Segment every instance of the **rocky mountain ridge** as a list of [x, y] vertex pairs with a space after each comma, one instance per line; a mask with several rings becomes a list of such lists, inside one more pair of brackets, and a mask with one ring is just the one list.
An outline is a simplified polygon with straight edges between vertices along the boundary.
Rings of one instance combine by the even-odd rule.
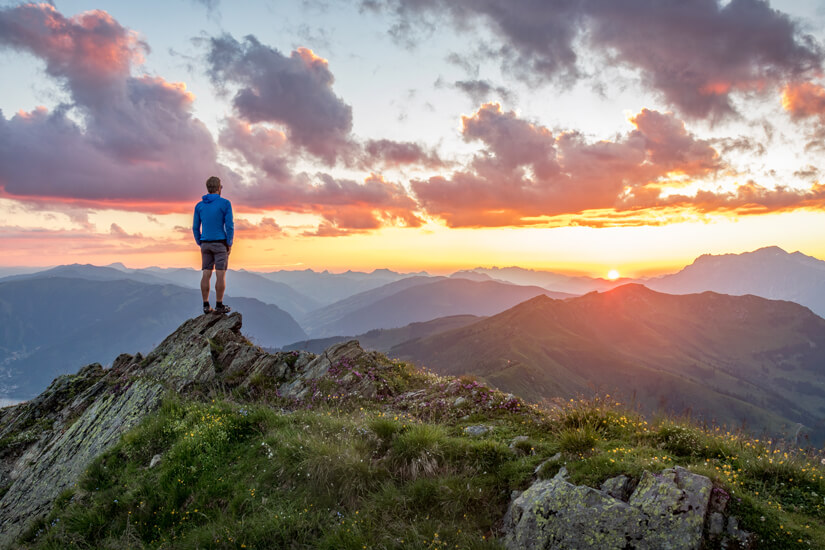
[[[539, 434], [576, 416], [553, 419], [529, 407], [515, 396], [492, 390], [472, 380], [436, 377], [420, 374], [377, 353], [364, 352], [355, 340], [335, 345], [318, 355], [295, 351], [270, 354], [251, 344], [241, 333], [241, 314], [209, 314], [187, 321], [147, 356], [121, 354], [109, 370], [90, 364], [75, 375], [59, 376], [38, 399], [0, 410], [0, 547], [17, 547], [16, 539], [28, 541], [22, 547], [37, 547], [38, 537], [50, 528], [38, 520], [77, 499], [91, 506], [98, 487], [77, 488], [78, 479], [89, 479], [90, 467], [104, 477], [108, 464], [96, 461], [171, 398], [202, 402], [217, 393], [231, 396], [240, 403], [278, 403], [276, 414], [289, 417], [315, 403], [342, 404], [349, 402], [375, 407], [381, 420], [353, 431], [376, 449], [367, 454], [379, 465], [398, 468], [398, 483], [410, 484], [428, 506], [437, 506], [437, 501], [420, 482], [441, 471], [456, 474], [446, 460], [470, 461], [472, 477], [482, 479], [497, 465], [527, 467], [553, 448], [523, 435], [513, 438], [509, 448], [488, 438], [497, 431], [496, 417]], [[498, 538], [509, 548], [625, 548], [630, 536], [639, 548], [656, 547], [663, 540], [673, 541], [672, 548], [751, 547], [756, 538], [744, 530], [716, 530], [718, 524], [738, 525], [732, 511], [711, 504], [712, 481], [706, 476], [655, 467], [655, 460], [638, 479], [620, 491], [620, 479], [611, 477], [602, 492], [566, 482], [564, 463], [572, 467], [589, 453], [590, 440], [561, 444], [562, 452], [538, 465], [534, 477], [518, 477], [490, 495], [510, 494], [507, 488], [529, 488], [509, 499], [510, 512], [482, 521], [493, 526], [481, 548], [494, 548]], [[445, 428], [405, 427], [416, 419], [441, 419], [455, 426], [450, 440], [436, 434]], [[556, 508], [561, 490], [583, 495], [586, 506], [578, 511]], [[107, 515], [127, 513], [119, 508], [118, 499], [127, 499], [110, 486]], [[261, 449], [262, 460], [273, 459], [273, 444], [266, 441], [252, 446]], [[168, 458], [158, 455], [140, 465], [139, 470], [149, 471]], [[625, 416], [608, 417], [616, 428], [626, 425]], [[602, 526], [598, 531], [581, 528], [596, 521]], [[96, 533], [107, 519], [98, 515]], [[610, 500], [598, 501], [597, 494], [610, 494]], [[332, 449], [339, 462], [347, 457]], [[567, 522], [580, 527], [571, 533]], [[156, 541], [164, 548], [162, 531]], [[407, 418], [405, 426], [392, 421]], [[133, 513], [151, 513], [136, 507]], [[432, 541], [441, 543], [437, 531]], [[355, 469], [347, 476], [361, 476]]]

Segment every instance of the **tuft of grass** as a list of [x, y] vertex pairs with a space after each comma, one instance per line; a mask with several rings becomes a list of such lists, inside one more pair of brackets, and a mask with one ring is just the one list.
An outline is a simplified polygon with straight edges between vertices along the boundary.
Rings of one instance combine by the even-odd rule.
[[595, 428], [587, 424], [576, 427], [570, 427], [566, 428], [559, 434], [558, 441], [560, 449], [564, 452], [576, 455], [582, 455], [594, 451], [596, 445], [599, 440], [599, 435]]

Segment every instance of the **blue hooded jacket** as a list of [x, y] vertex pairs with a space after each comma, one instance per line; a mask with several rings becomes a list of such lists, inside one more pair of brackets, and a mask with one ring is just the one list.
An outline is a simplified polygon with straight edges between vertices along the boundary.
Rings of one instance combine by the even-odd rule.
[[234, 235], [234, 225], [231, 202], [217, 194], [207, 194], [202, 197], [202, 201], [195, 206], [192, 231], [196, 242], [199, 246], [202, 241], [218, 241], [225, 240], [228, 246], [232, 246]]

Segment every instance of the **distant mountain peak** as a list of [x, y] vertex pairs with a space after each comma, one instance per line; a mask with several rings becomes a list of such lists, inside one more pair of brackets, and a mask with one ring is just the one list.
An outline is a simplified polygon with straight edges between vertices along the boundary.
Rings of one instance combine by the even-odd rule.
[[621, 295], [650, 295], [661, 294], [639, 283], [628, 283], [606, 291], [600, 294]]

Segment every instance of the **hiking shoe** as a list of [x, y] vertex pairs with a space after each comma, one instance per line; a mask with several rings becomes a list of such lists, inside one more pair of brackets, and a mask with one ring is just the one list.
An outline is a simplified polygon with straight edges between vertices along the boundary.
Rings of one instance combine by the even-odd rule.
[[209, 305], [203, 307], [203, 313], [206, 314], [211, 313], [214, 311]]
[[217, 313], [225, 314], [230, 312], [231, 308], [228, 306], [224, 305], [220, 305], [213, 310]]

